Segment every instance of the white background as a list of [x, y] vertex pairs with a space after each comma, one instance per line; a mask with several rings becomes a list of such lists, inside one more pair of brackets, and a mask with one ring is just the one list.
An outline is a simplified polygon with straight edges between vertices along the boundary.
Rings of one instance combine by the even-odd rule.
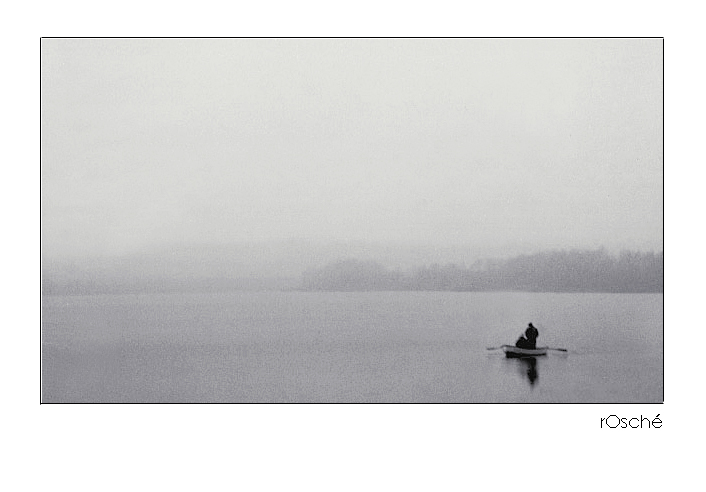
[[[521, 482], [529, 490], [680, 488], [695, 483], [703, 454], [688, 445], [702, 443], [701, 360], [688, 348], [702, 338], [700, 281], [703, 277], [703, 253], [700, 249], [703, 148], [702, 16], [679, 3], [617, 2], [613, 0], [580, 4], [564, 2], [496, 2], [490, 7], [461, 2], [408, 3], [362, 2], [266, 2], [237, 4], [127, 1], [113, 4], [90, 2], [31, 2], [6, 5], [3, 21], [3, 213], [6, 230], [3, 240], [5, 320], [3, 470], [8, 490], [203, 490], [224, 489], [257, 490], [437, 490], [515, 487], [521, 473], [531, 478]], [[39, 53], [41, 36], [113, 36], [120, 36], [616, 36], [665, 36], [665, 405], [40, 405], [40, 282]], [[652, 417], [660, 413], [662, 429], [600, 429], [601, 416]], [[536, 429], [530, 438], [514, 430], [529, 422]]]

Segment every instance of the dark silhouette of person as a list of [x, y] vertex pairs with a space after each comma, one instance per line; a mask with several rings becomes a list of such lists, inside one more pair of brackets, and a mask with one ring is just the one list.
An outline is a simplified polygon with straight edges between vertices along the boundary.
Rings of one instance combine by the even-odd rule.
[[524, 335], [520, 336], [516, 342], [515, 346], [519, 348], [530, 349], [536, 349], [536, 340], [538, 336], [538, 330], [534, 327], [532, 323], [530, 322], [524, 333]]

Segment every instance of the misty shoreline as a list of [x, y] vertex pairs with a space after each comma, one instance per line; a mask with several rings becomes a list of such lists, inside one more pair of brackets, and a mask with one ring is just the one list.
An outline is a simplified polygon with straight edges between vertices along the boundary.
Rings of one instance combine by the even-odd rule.
[[[312, 292], [402, 291], [577, 293], [663, 293], [663, 253], [625, 251], [613, 256], [602, 250], [551, 251], [500, 259], [479, 260], [468, 266], [451, 263], [426, 265], [405, 270], [386, 267], [375, 260], [350, 258], [324, 262], [323, 267], [307, 267], [298, 275], [238, 275], [234, 269], [229, 276], [228, 260], [216, 259], [205, 267], [204, 262], [193, 258], [161, 263], [143, 257], [125, 258], [118, 262], [97, 264], [55, 263], [43, 265], [41, 292], [43, 296], [60, 295], [177, 293], [207, 293], [251, 291]], [[229, 259], [242, 265], [246, 258]]]

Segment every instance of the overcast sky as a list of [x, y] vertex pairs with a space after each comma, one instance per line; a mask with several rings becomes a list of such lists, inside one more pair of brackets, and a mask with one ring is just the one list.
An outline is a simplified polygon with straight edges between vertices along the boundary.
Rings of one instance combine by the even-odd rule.
[[606, 247], [651, 250], [662, 249], [662, 40], [506, 39], [302, 40], [46, 39], [42, 40], [42, 241], [45, 255], [118, 253], [172, 243], [209, 243], [296, 238], [318, 241], [363, 241], [477, 245], [486, 249], [523, 241], [541, 248]]

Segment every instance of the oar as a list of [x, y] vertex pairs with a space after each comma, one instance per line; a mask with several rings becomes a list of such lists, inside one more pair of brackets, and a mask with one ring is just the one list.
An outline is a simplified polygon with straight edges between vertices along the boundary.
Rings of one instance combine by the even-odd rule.
[[[568, 350], [564, 348], [560, 348], [544, 347], [545, 348], [548, 350], [552, 350], [564, 352], [568, 352]], [[544, 326], [542, 325], [537, 327], [540, 328], [544, 331]]]
[[[553, 350], [557, 351], [568, 352], [568, 350], [564, 348], [543, 347], [538, 347], [538, 349], [542, 349], [543, 348], [549, 350]], [[509, 345], [500, 345], [502, 346], [494, 347], [487, 347], [486, 350], [495, 350], [502, 349], [500, 348], [511, 346]]]

